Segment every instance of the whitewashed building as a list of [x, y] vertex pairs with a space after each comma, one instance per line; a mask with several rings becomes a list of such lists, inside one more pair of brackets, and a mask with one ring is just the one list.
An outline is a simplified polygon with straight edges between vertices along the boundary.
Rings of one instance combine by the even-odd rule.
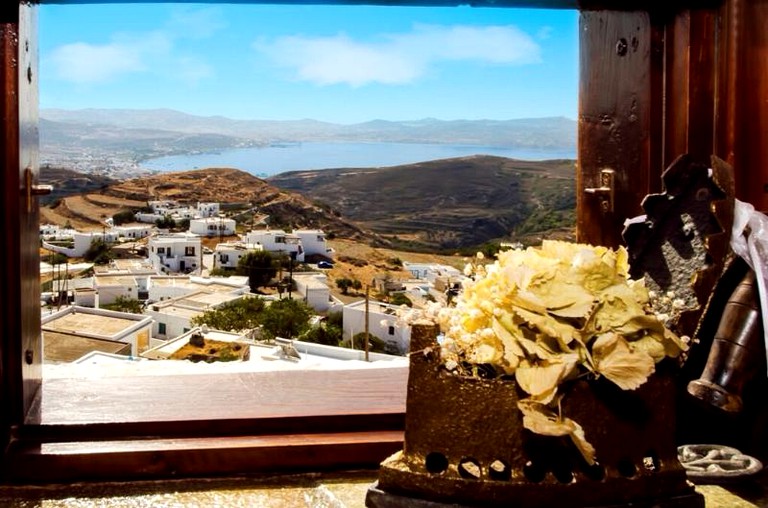
[[435, 263], [419, 263], [403, 262], [403, 268], [411, 273], [414, 278], [427, 281], [433, 284], [439, 278], [455, 279], [456, 282], [462, 282], [467, 278], [461, 271], [454, 267]]
[[152, 317], [154, 321], [153, 328], [153, 336], [161, 340], [170, 340], [185, 333], [193, 328], [192, 321], [194, 317], [202, 315], [206, 311], [217, 308], [225, 303], [245, 297], [241, 295], [211, 292], [207, 291], [193, 293], [149, 305], [145, 310], [145, 314]]
[[199, 272], [202, 267], [202, 251], [201, 238], [197, 235], [187, 232], [185, 233], [159, 234], [149, 238], [148, 247], [148, 256], [152, 265], [158, 273], [190, 273]]
[[111, 230], [117, 233], [119, 238], [131, 239], [133, 240], [145, 238], [150, 236], [154, 230], [154, 226], [146, 225], [133, 225], [129, 226], [116, 226]]
[[76, 231], [75, 229], [69, 228], [64, 228], [55, 224], [40, 224], [39, 230], [41, 238], [45, 240], [58, 240], [71, 239]]
[[245, 237], [245, 243], [250, 244], [261, 244], [264, 250], [272, 253], [288, 255], [297, 261], [304, 262], [304, 251], [299, 237], [293, 234], [289, 234], [282, 230], [254, 230], [247, 233]]
[[242, 276], [226, 277], [162, 276], [156, 276], [150, 277], [148, 284], [148, 299], [152, 302], [158, 302], [202, 291], [239, 295], [250, 293], [247, 277]]
[[210, 237], [219, 236], [230, 236], [235, 234], [236, 222], [234, 219], [215, 217], [207, 217], [203, 218], [196, 218], [190, 220], [189, 232], [202, 236]]
[[[381, 302], [370, 300], [368, 306], [368, 332], [384, 341], [388, 348], [393, 352], [399, 354], [404, 354], [409, 351], [411, 326], [397, 319], [396, 313], [398, 307]], [[353, 337], [357, 334], [365, 331], [365, 322], [366, 316], [364, 299], [344, 306], [343, 311], [343, 336], [345, 340]]]
[[298, 230], [294, 229], [292, 233], [293, 235], [298, 237], [301, 243], [305, 256], [316, 255], [321, 255], [332, 259], [335, 251], [327, 245], [325, 233], [321, 230], [317, 229], [305, 230]]
[[296, 285], [296, 292], [305, 303], [317, 312], [325, 312], [331, 310], [338, 302], [332, 298], [327, 282], [327, 278], [324, 274], [318, 273], [293, 273], [293, 279]]
[[72, 306], [42, 318], [43, 346], [49, 357], [62, 359], [63, 355], [77, 349], [77, 359], [89, 351], [82, 351], [82, 347], [92, 350], [100, 350], [99, 341], [107, 341], [121, 343], [130, 345], [130, 354], [136, 356], [150, 348], [152, 321], [150, 316], [82, 307]]
[[101, 240], [107, 243], [116, 243], [119, 239], [119, 235], [116, 231], [93, 232], [80, 232], [74, 231], [72, 237], [73, 247], [56, 246], [43, 240], [42, 246], [46, 249], [63, 254], [69, 257], [83, 257], [95, 240]]
[[220, 212], [220, 204], [217, 202], [207, 202], [209, 203], [201, 202], [197, 202], [197, 216], [200, 218], [217, 217]]
[[131, 274], [108, 273], [106, 274], [96, 274], [93, 278], [93, 288], [96, 292], [96, 307], [101, 307], [115, 303], [118, 298], [138, 300], [140, 287], [136, 276]]
[[213, 263], [214, 268], [237, 268], [240, 259], [251, 252], [256, 252], [264, 250], [262, 244], [251, 244], [239, 242], [222, 242], [217, 245], [214, 252]]

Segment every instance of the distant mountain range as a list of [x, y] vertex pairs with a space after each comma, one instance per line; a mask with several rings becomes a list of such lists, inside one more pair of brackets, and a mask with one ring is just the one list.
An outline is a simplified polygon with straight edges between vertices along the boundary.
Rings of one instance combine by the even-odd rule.
[[43, 153], [59, 153], [68, 152], [80, 145], [91, 150], [118, 150], [122, 156], [133, 149], [136, 153], [134, 160], [170, 154], [196, 152], [286, 142], [324, 141], [442, 143], [542, 149], [574, 149], [576, 142], [576, 121], [562, 117], [503, 120], [452, 120], [424, 119], [412, 121], [393, 121], [377, 120], [349, 125], [336, 124], [311, 120], [281, 121], [259, 120], [236, 120], [218, 116], [205, 117], [192, 115], [168, 109], [140, 110], [118, 109], [88, 109], [78, 110], [42, 109], [41, 114], [41, 141]]

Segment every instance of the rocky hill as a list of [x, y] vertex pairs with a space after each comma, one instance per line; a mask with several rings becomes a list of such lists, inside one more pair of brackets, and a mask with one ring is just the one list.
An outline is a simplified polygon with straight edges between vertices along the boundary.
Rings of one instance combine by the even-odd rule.
[[298, 192], [314, 200], [331, 204], [346, 218], [379, 234], [394, 246], [404, 249], [431, 250], [446, 250], [476, 246], [492, 240], [516, 240], [534, 243], [542, 237], [556, 235], [569, 239], [573, 237], [575, 222], [575, 163], [571, 160], [523, 161], [491, 156], [471, 156], [392, 167], [359, 169], [331, 169], [282, 173], [267, 180], [280, 188]]
[[68, 196], [80, 194], [86, 192], [92, 192], [107, 188], [110, 185], [117, 184], [116, 180], [103, 175], [87, 174], [82, 173], [69, 169], [48, 165], [42, 165], [40, 169], [40, 183], [54, 186], [51, 194], [40, 196], [40, 204], [47, 205]]
[[147, 205], [150, 200], [175, 200], [182, 203], [217, 202], [234, 207], [245, 209], [256, 207], [258, 214], [269, 215], [269, 226], [274, 227], [316, 227], [342, 237], [360, 240], [371, 236], [357, 226], [341, 217], [328, 206], [316, 204], [296, 193], [279, 189], [248, 173], [234, 169], [214, 168], [182, 172], [165, 173], [122, 181], [95, 190], [60, 198], [41, 210], [41, 220], [61, 224], [68, 222], [74, 226], [83, 229], [99, 229], [105, 219], [123, 210], [137, 210]]

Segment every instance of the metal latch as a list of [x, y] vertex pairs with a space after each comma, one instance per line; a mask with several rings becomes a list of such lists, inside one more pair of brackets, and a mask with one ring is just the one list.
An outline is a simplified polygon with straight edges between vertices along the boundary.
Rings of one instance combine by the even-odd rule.
[[615, 171], [611, 169], [602, 169], [600, 172], [600, 187], [585, 188], [584, 191], [590, 194], [596, 195], [600, 201], [601, 210], [605, 213], [612, 212], [614, 211], [615, 186], [614, 185]]
[[52, 193], [53, 189], [52, 185], [33, 184], [33, 178], [34, 176], [32, 168], [25, 168], [25, 184], [26, 198], [27, 212], [31, 214], [33, 202], [32, 199], [35, 196], [46, 195]]

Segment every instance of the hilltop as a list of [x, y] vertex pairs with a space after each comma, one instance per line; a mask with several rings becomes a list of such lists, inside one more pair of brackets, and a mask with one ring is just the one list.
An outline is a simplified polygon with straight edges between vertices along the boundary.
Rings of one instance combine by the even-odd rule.
[[[105, 219], [123, 210], [137, 210], [146, 206], [149, 200], [175, 200], [183, 203], [220, 202], [224, 208], [258, 208], [258, 213], [269, 215], [269, 226], [276, 228], [283, 227], [288, 228], [295, 227], [321, 228], [328, 232], [345, 238], [358, 239], [368, 238], [370, 234], [342, 218], [328, 206], [316, 204], [296, 193], [279, 189], [246, 172], [235, 169], [219, 168], [158, 174], [116, 182], [82, 193], [59, 198], [41, 209], [41, 221], [59, 224], [69, 223], [82, 230], [100, 229]], [[51, 183], [52, 174], [44, 169], [41, 175], [41, 183]]]
[[572, 239], [575, 223], [575, 163], [571, 160], [527, 161], [480, 155], [383, 168], [354, 168], [288, 172], [271, 177], [268, 181], [281, 188], [301, 193], [315, 201], [329, 203], [346, 218], [378, 234], [394, 247], [406, 250], [440, 251], [472, 247], [491, 241], [501, 239], [537, 243], [543, 235]]

